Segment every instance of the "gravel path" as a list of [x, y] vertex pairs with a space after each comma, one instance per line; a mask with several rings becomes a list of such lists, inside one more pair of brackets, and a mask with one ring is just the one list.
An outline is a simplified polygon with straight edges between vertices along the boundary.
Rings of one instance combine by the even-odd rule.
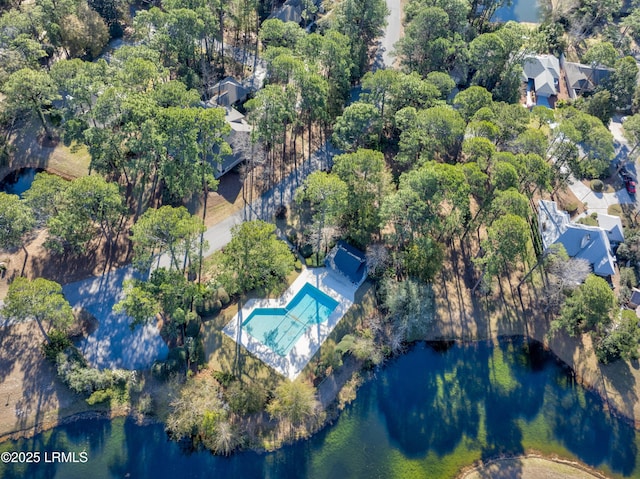
[[400, 0], [385, 0], [390, 13], [387, 17], [387, 25], [385, 28], [384, 35], [380, 40], [380, 45], [379, 50], [382, 54], [382, 62], [384, 67], [393, 68], [394, 64], [396, 61], [396, 57], [393, 53], [395, 45], [400, 39], [401, 35], [402, 7]]

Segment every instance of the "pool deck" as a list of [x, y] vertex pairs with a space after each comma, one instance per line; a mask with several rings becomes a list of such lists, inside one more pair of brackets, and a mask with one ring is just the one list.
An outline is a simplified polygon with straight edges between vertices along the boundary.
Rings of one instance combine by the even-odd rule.
[[[296, 378], [315, 354], [337, 324], [353, 304], [357, 286], [351, 283], [345, 278], [323, 267], [322, 268], [304, 269], [291, 286], [278, 299], [250, 299], [223, 329], [223, 332], [269, 366], [291, 380]], [[298, 340], [287, 355], [281, 356], [261, 342], [250, 335], [241, 326], [255, 308], [284, 308], [290, 301], [307, 282], [337, 301], [338, 305], [325, 322], [310, 327]]]

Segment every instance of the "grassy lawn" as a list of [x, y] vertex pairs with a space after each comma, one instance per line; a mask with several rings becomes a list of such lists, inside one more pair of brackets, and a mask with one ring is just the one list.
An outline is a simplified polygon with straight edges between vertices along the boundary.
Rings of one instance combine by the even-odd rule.
[[622, 223], [624, 227], [635, 227], [637, 223], [637, 215], [633, 204], [615, 204], [609, 206], [607, 212], [609, 215], [618, 216], [621, 218]]
[[0, 169], [0, 176], [18, 168], [29, 167], [42, 168], [69, 179], [85, 176], [89, 173], [90, 155], [84, 146], [76, 149], [64, 145], [62, 141], [47, 141], [43, 136], [40, 125], [32, 119], [27, 121], [11, 135], [10, 140], [12, 151], [9, 165]]

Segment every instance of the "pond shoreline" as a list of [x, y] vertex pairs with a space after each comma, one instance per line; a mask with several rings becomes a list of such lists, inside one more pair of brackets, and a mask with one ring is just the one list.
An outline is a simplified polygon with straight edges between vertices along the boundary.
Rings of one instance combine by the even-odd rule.
[[[132, 420], [139, 425], [164, 424], [162, 420], [154, 416], [146, 416], [134, 411], [122, 408], [111, 411], [99, 410], [90, 410], [63, 416], [55, 420], [46, 421], [21, 430], [5, 432], [0, 435], [0, 442], [4, 442], [28, 438], [57, 427], [73, 423], [81, 420], [104, 419], [112, 420], [121, 417]], [[407, 348], [406, 352], [391, 359], [392, 361], [400, 357], [420, 343], [424, 343], [432, 347], [440, 345], [447, 348], [454, 344], [461, 344], [488, 341], [496, 341], [509, 338], [521, 338], [538, 343], [545, 352], [550, 354], [560, 367], [569, 371], [580, 385], [586, 389], [595, 393], [602, 399], [604, 408], [612, 415], [632, 425], [636, 430], [640, 430], [636, 421], [621, 412], [608, 402], [596, 387], [583, 380], [570, 365], [563, 361], [558, 354], [546, 344], [536, 338], [521, 334], [512, 334], [508, 335], [497, 335], [491, 338], [469, 340], [455, 339], [431, 339], [415, 341]], [[291, 441], [285, 441], [272, 448], [247, 448], [246, 450], [258, 453], [273, 452], [286, 446], [308, 440], [328, 427], [334, 424], [342, 412], [344, 404], [339, 404], [338, 397], [341, 389], [337, 389], [334, 399], [326, 410], [327, 415], [324, 421], [306, 437]], [[594, 472], [588, 465], [548, 455], [540, 455], [536, 450], [528, 451], [523, 457], [541, 457], [553, 461], [573, 462], [578, 467], [589, 472]], [[462, 469], [458, 478], [463, 479], [467, 473], [484, 466], [492, 462], [504, 459], [509, 456], [497, 456], [480, 463], [473, 463]], [[363, 380], [359, 383], [358, 390], [364, 384], [374, 379], [372, 372], [357, 367], [343, 385], [347, 384], [354, 375], [361, 374]], [[598, 477], [606, 479], [606, 476], [598, 472]]]
[[68, 415], [55, 420], [45, 421], [23, 429], [0, 434], [0, 443], [22, 439], [28, 439], [57, 427], [67, 425], [82, 420], [106, 419], [111, 420], [122, 417], [133, 420], [139, 425], [164, 424], [164, 422], [155, 417], [142, 415], [142, 414], [124, 411], [119, 411], [89, 410]]

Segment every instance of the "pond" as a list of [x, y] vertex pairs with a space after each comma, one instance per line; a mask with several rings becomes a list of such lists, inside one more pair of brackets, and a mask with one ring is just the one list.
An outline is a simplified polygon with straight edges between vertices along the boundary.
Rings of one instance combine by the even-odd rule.
[[22, 168], [12, 172], [3, 179], [0, 183], [0, 191], [21, 196], [26, 191], [30, 188], [37, 173], [45, 170], [38, 168]]
[[81, 461], [80, 452], [87, 451], [86, 463], [40, 463], [27, 466], [0, 465], [0, 478], [107, 478], [128, 477], [157, 479], [179, 477], [202, 478], [391, 478], [454, 478], [460, 469], [478, 459], [533, 450], [581, 461], [613, 477], [639, 477], [638, 435], [630, 425], [606, 412], [599, 397], [576, 384], [570, 372], [536, 343], [529, 345], [520, 337], [493, 341], [434, 347], [421, 343], [376, 373], [374, 378], [362, 386], [355, 401], [343, 411], [337, 421], [310, 439], [268, 454], [244, 452], [228, 458], [216, 457], [206, 452], [188, 453], [176, 443], [168, 440], [162, 425], [137, 426], [132, 420], [80, 420], [29, 439], [1, 444], [0, 451], [49, 451], [76, 452], [76, 460]]
[[538, 0], [513, 0], [512, 5], [510, 6], [503, 6], [497, 10], [493, 18], [494, 21], [509, 21], [537, 23], [541, 21], [542, 11]]

